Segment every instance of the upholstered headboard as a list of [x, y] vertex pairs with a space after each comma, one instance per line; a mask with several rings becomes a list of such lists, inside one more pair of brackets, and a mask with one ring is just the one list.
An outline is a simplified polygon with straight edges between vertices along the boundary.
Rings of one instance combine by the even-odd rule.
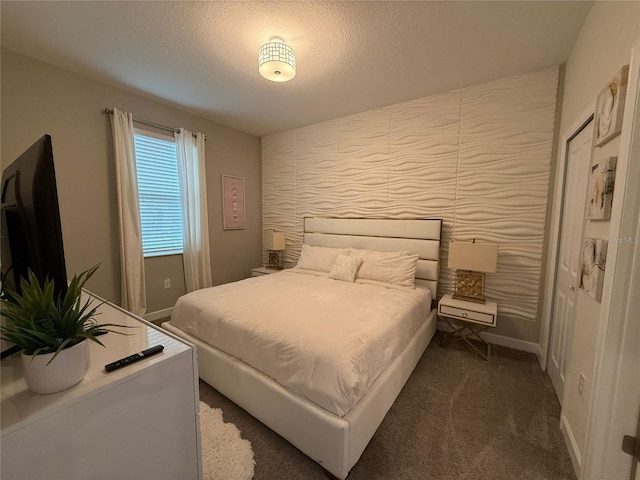
[[369, 219], [305, 217], [304, 222], [304, 243], [317, 246], [336, 247], [350, 247], [383, 251], [408, 251], [413, 254], [420, 254], [416, 273], [416, 283], [428, 287], [432, 294], [432, 299], [436, 300], [438, 274], [439, 270], [440, 240], [442, 223], [442, 219]]

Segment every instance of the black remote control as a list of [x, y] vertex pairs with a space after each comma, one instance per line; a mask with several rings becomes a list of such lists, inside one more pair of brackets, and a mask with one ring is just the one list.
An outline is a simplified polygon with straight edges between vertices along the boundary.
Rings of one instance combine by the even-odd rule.
[[114, 362], [107, 364], [104, 368], [106, 372], [111, 372], [118, 369], [126, 366], [141, 360], [164, 350], [164, 345], [157, 345], [150, 348], [118, 360]]

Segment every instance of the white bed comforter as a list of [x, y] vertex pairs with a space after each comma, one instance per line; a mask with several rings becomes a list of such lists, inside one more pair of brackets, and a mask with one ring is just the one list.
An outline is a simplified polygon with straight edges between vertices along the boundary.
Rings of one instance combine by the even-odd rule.
[[174, 309], [171, 322], [174, 326], [243, 361], [279, 382], [283, 386], [342, 417], [356, 404], [383, 370], [402, 350], [429, 312], [431, 300], [429, 289], [419, 287], [415, 289], [368, 283], [348, 283], [301, 271], [290, 270], [193, 292], [180, 298]]

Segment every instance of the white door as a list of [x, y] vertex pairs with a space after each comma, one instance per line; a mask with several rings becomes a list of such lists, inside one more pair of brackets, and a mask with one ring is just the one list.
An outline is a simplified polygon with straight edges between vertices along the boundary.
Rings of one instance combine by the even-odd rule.
[[[640, 384], [637, 367], [640, 363], [640, 298], [637, 294], [640, 289], [640, 249], [636, 242], [634, 257], [634, 267], [629, 290], [631, 293], [626, 313], [627, 327], [624, 336], [625, 340], [621, 354], [623, 366], [620, 376], [623, 391], [619, 392], [621, 397], [620, 408], [616, 408], [612, 428], [613, 432], [621, 430], [617, 436], [619, 442], [620, 435], [634, 435], [629, 425], [637, 424], [635, 435], [636, 439], [640, 439], [640, 413], [636, 413], [640, 410]], [[631, 469], [630, 480], [640, 480], [640, 458], [631, 458]], [[640, 233], [640, 221], [639, 219], [635, 239], [637, 243]], [[632, 415], [637, 414], [637, 421]]]
[[[639, 458], [637, 454], [631, 461], [632, 461], [630, 477], [630, 480], [640, 480], [640, 457]], [[640, 437], [640, 419], [639, 417], [638, 426], [636, 430], [636, 434], [635, 436], [637, 442]]]
[[[620, 441], [620, 437], [625, 435], [634, 436], [640, 442], [640, 382], [638, 376], [638, 366], [640, 362], [640, 297], [637, 293], [640, 289], [640, 249], [636, 242], [633, 265], [633, 270], [629, 287], [629, 301], [626, 311], [626, 326], [624, 334], [624, 340], [621, 353], [620, 389], [618, 393], [619, 401], [613, 404], [615, 411], [612, 423], [613, 442]], [[629, 476], [630, 480], [640, 480], [640, 457], [634, 458], [613, 458], [610, 462], [612, 467], [619, 462], [623, 465], [631, 460], [631, 472]], [[640, 222], [639, 220], [635, 238], [637, 243], [640, 233]], [[632, 425], [637, 425], [634, 433]]]
[[[605, 442], [606, 448], [603, 474], [603, 478], [640, 480], [640, 470], [637, 460], [620, 451], [624, 435], [640, 437], [640, 373], [639, 369], [640, 361], [640, 246], [640, 197], [637, 192], [628, 196], [635, 197], [635, 202], [627, 201], [630, 212], [635, 211], [635, 229], [622, 229], [630, 234], [619, 239], [618, 255], [623, 263], [630, 266], [630, 273], [621, 272], [619, 285], [619, 289], [628, 288], [627, 304], [620, 307], [620, 315], [623, 326], [619, 335], [620, 341], [618, 365], [614, 368], [617, 384], [608, 407], [612, 414], [609, 423], [609, 440]], [[640, 178], [640, 169], [635, 167], [636, 175], [627, 185], [627, 190], [636, 189]], [[636, 143], [636, 155], [631, 157], [632, 161], [637, 160], [640, 153], [640, 138]], [[640, 122], [636, 122], [638, 129], [640, 137]], [[616, 274], [619, 268], [616, 264]]]
[[[640, 438], [640, 375], [639, 371], [640, 359], [640, 292], [640, 228], [640, 199], [636, 194], [636, 226], [629, 237], [622, 237], [619, 251], [620, 261], [630, 266], [629, 273], [623, 272], [620, 288], [628, 288], [626, 305], [621, 305], [615, 313], [622, 325], [617, 336], [620, 340], [619, 350], [610, 374], [615, 377], [615, 385], [603, 408], [609, 413], [607, 423], [608, 437], [601, 443], [604, 452], [597, 451], [598, 458], [593, 461], [596, 465], [595, 473], [587, 478], [621, 480], [640, 480], [640, 467], [637, 460], [621, 451], [624, 435]], [[640, 178], [639, 174], [637, 180], [627, 185], [627, 189], [635, 188]], [[639, 152], [640, 154], [640, 141], [638, 141]]]
[[572, 341], [579, 276], [579, 254], [584, 218], [586, 194], [591, 160], [593, 122], [589, 122], [580, 132], [568, 142], [560, 234], [560, 240], [556, 270], [556, 278], [551, 325], [551, 341], [549, 353], [548, 371], [560, 402], [562, 402], [563, 391]]

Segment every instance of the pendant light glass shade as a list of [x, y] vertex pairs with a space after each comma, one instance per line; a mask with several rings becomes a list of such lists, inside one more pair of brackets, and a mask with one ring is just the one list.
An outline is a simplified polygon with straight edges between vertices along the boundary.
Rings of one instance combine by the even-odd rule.
[[269, 42], [261, 46], [259, 50], [259, 72], [266, 79], [277, 82], [284, 82], [290, 80], [296, 76], [296, 63], [295, 54], [292, 48], [284, 43], [280, 38], [272, 38]]

